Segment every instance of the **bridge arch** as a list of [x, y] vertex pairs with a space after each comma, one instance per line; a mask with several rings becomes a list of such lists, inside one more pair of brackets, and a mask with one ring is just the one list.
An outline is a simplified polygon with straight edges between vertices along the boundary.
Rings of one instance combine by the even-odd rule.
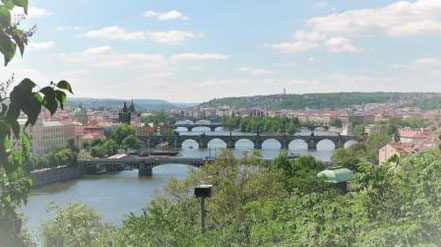
[[177, 127], [173, 129], [173, 131], [178, 132], [189, 132], [188, 128], [186, 127], [179, 126], [181, 127]]
[[211, 120], [205, 119], [201, 119], [203, 120], [199, 120], [193, 123], [197, 124], [211, 124], [212, 123]]
[[336, 145], [333, 140], [327, 139], [326, 138], [317, 142], [317, 150], [320, 151], [331, 151], [336, 149]]
[[199, 149], [199, 142], [196, 140], [192, 138], [186, 138], [186, 139], [182, 141], [182, 149], [186, 150], [193, 149]]
[[219, 138], [214, 138], [214, 139], [209, 140], [207, 145], [209, 149], [214, 149], [227, 148], [227, 143], [223, 140]]
[[246, 138], [242, 138], [238, 140], [234, 143], [234, 145], [235, 149], [244, 150], [254, 149], [255, 147], [255, 145], [252, 140]]
[[344, 147], [345, 149], [350, 147], [351, 146], [355, 144], [356, 144], [360, 143], [356, 140], [349, 140], [344, 143]]
[[328, 127], [324, 126], [316, 126], [318, 127], [314, 127], [311, 129], [315, 132], [323, 132], [328, 130]]
[[288, 144], [288, 148], [291, 150], [307, 150], [308, 148], [308, 144], [305, 140], [301, 139], [294, 139]]
[[282, 149], [282, 144], [277, 140], [273, 138], [271, 138], [263, 141], [261, 145], [262, 145], [262, 149], [271, 150], [277, 150]]
[[193, 127], [191, 131], [196, 132], [207, 132], [211, 131], [211, 130], [209, 126], [200, 125], [200, 126]]

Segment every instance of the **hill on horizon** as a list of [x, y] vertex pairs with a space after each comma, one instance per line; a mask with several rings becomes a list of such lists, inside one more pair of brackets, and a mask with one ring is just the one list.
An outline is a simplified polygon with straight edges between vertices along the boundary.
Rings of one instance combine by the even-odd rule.
[[199, 105], [199, 107], [214, 107], [227, 106], [239, 108], [247, 108], [258, 107], [273, 110], [287, 109], [296, 110], [301, 110], [306, 108], [317, 109], [340, 109], [362, 104], [373, 103], [400, 102], [404, 105], [409, 106], [416, 106], [425, 109], [441, 109], [441, 93], [412, 93], [390, 92], [340, 92], [338, 93], [319, 93], [297, 94], [260, 95], [256, 96], [236, 97], [230, 97], [214, 99]]
[[[133, 99], [134, 105], [135, 103], [135, 108], [139, 111], [154, 111], [167, 110], [175, 108], [182, 108], [191, 107], [197, 105], [197, 103], [172, 103], [165, 100], [153, 99]], [[98, 108], [103, 107], [114, 110], [121, 106], [126, 102], [129, 104], [131, 100], [108, 98], [83, 98], [69, 98], [67, 103], [71, 106], [75, 106], [82, 105], [91, 108]]]

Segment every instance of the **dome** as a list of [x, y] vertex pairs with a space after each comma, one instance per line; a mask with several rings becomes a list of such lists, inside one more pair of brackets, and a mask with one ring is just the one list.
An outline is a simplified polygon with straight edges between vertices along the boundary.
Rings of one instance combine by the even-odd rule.
[[325, 170], [322, 171], [317, 174], [317, 177], [326, 177], [328, 182], [337, 183], [353, 180], [354, 176], [354, 175], [352, 171], [346, 168], [338, 167], [334, 167], [336, 168], [332, 168]]
[[84, 108], [80, 107], [81, 108], [77, 108], [74, 112], [74, 116], [86, 116], [87, 114], [87, 112]]

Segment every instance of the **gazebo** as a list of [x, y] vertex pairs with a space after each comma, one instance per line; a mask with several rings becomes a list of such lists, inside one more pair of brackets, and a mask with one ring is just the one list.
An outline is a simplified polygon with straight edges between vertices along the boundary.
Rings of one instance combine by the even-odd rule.
[[346, 168], [340, 167], [332, 167], [318, 173], [316, 177], [325, 177], [327, 182], [335, 184], [336, 188], [342, 193], [344, 193], [344, 194], [348, 192], [348, 182], [354, 179], [354, 173], [350, 170]]

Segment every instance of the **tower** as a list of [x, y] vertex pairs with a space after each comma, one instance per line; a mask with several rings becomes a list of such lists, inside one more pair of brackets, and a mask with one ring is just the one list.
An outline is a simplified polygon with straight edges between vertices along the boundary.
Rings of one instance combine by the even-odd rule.
[[129, 125], [130, 125], [131, 121], [131, 114], [132, 114], [130, 110], [127, 106], [126, 102], [124, 102], [124, 104], [122, 108], [120, 108], [118, 115], [120, 124], [121, 123], [125, 123]]
[[134, 113], [136, 112], [135, 107], [133, 100], [132, 98], [128, 111], [129, 109], [129, 112]]

